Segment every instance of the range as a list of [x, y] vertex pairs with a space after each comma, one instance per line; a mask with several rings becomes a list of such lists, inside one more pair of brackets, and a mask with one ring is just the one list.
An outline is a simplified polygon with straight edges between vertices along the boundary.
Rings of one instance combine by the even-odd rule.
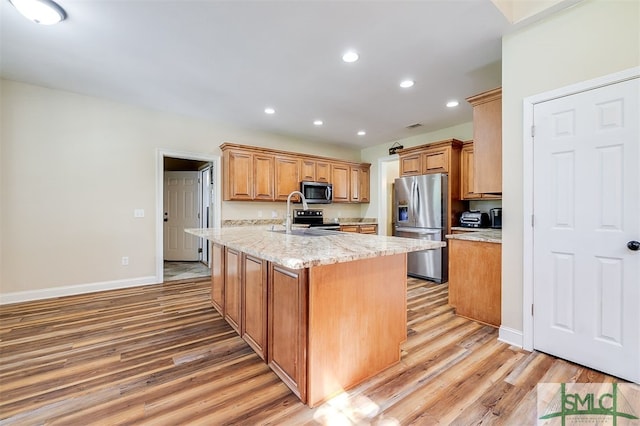
[[313, 228], [330, 230], [339, 231], [341, 225], [337, 224], [328, 224], [324, 223], [324, 214], [322, 209], [309, 209], [305, 210], [301, 209], [294, 209], [293, 220], [293, 224], [304, 225], [308, 225]]

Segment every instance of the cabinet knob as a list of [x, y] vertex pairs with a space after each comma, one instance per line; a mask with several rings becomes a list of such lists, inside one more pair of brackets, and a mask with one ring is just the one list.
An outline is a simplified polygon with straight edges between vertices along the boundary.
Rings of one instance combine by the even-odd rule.
[[633, 251], [637, 251], [640, 250], [640, 243], [639, 241], [632, 240], [627, 243], [628, 250], [629, 249]]

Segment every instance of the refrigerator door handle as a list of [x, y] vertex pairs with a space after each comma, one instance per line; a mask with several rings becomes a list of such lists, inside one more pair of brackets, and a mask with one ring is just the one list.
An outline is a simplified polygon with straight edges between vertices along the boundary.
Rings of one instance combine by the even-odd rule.
[[[411, 204], [410, 202], [411, 213], [410, 211], [413, 220], [415, 221], [415, 219], [417, 216], [416, 217], [415, 200], [415, 192], [417, 187], [417, 183], [413, 177], [412, 181], [411, 190]], [[415, 224], [415, 222], [414, 221], [414, 226]]]
[[421, 229], [402, 227], [396, 227], [395, 230], [399, 232], [404, 232], [419, 235], [430, 235], [439, 234], [443, 231], [440, 229], [427, 230]]

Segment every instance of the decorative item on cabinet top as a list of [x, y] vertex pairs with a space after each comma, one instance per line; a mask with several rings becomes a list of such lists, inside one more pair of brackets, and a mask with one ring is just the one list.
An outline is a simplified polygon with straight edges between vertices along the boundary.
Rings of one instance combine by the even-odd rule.
[[333, 185], [333, 203], [368, 203], [370, 195], [370, 168], [371, 164], [345, 161], [337, 159], [258, 147], [226, 143], [219, 146], [223, 154], [223, 200], [228, 201], [285, 201], [288, 194], [292, 191], [300, 190], [300, 181], [326, 182]]
[[404, 146], [399, 144], [399, 142], [394, 142], [390, 148], [389, 149], [389, 155], [393, 155], [399, 153], [397, 152], [401, 150], [405, 147]]

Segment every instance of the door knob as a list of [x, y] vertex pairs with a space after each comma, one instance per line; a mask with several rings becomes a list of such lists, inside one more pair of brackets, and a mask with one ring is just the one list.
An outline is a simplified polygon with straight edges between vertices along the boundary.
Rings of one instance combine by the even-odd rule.
[[632, 240], [627, 243], [628, 250], [629, 249], [633, 251], [637, 251], [640, 250], [640, 243], [639, 241]]

